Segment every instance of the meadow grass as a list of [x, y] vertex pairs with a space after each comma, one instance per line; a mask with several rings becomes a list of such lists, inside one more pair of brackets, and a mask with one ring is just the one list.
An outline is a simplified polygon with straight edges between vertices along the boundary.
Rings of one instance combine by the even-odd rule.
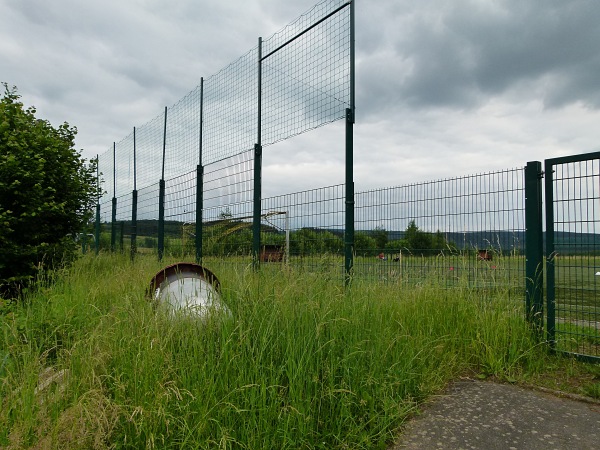
[[126, 256], [115, 255], [85, 256], [52, 284], [40, 281], [38, 289], [19, 305], [2, 303], [0, 342], [0, 448], [208, 448], [279, 449], [384, 448], [393, 440], [400, 426], [424, 400], [444, 387], [451, 380], [469, 373], [509, 380], [532, 379], [543, 373], [551, 358], [524, 321], [523, 301], [512, 299], [501, 289], [483, 299], [467, 286], [446, 290], [434, 282], [408, 287], [399, 282], [378, 283], [358, 280], [345, 290], [337, 275], [271, 267], [256, 274], [248, 267], [219, 265], [215, 271], [223, 286], [222, 297], [232, 314], [212, 316], [204, 320], [169, 314], [155, 309], [144, 296], [151, 277], [162, 267], [153, 257], [138, 258], [133, 265]]

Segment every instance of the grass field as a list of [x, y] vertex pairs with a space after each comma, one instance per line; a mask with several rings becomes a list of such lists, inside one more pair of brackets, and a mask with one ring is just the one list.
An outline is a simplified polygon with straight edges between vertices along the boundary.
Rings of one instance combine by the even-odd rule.
[[465, 278], [458, 278], [450, 291], [437, 277], [425, 277], [417, 283], [405, 284], [400, 276], [382, 283], [370, 277], [357, 277], [349, 289], [343, 289], [337, 259], [326, 258], [306, 266], [265, 265], [260, 273], [252, 273], [249, 264], [207, 259], [204, 264], [216, 273], [223, 286], [223, 299], [232, 313], [199, 321], [184, 316], [175, 318], [154, 309], [144, 296], [150, 279], [162, 266], [152, 257], [139, 257], [133, 265], [125, 255], [86, 255], [52, 284], [40, 280], [39, 289], [20, 304], [0, 303], [0, 448], [135, 448], [291, 448], [386, 448], [419, 404], [458, 376], [494, 377], [503, 381], [533, 383], [595, 396], [600, 395], [599, 367], [551, 356], [525, 323], [522, 298], [509, 297], [510, 285], [489, 290], [485, 296]]

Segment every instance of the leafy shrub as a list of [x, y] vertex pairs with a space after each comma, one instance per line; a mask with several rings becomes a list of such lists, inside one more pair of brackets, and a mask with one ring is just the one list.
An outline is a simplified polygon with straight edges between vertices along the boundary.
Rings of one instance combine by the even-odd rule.
[[90, 218], [92, 207], [99, 193], [96, 175], [96, 160], [88, 164], [74, 148], [74, 140], [77, 130], [66, 122], [55, 129], [47, 120], [36, 119], [33, 106], [25, 109], [15, 88], [10, 89], [4, 82], [5, 91], [0, 101], [0, 247], [0, 296], [13, 297], [42, 270], [47, 271], [55, 269], [71, 262], [76, 254], [76, 245], [73, 237], [82, 230]]

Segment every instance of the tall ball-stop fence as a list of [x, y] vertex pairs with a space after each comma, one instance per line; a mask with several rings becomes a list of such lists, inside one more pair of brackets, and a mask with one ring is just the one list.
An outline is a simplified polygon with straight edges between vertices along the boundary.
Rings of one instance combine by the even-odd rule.
[[[184, 98], [118, 142], [99, 158], [99, 173], [105, 193], [99, 200], [94, 224], [96, 249], [130, 252], [132, 258], [141, 253], [190, 259], [209, 265], [272, 266], [287, 265], [336, 277], [412, 286], [432, 283], [438, 286], [468, 288], [481, 299], [499, 290], [524, 303], [528, 321], [548, 339], [554, 349], [595, 361], [600, 360], [600, 301], [597, 294], [597, 235], [595, 225], [600, 219], [599, 193], [600, 154], [590, 154], [541, 162], [530, 162], [520, 168], [377, 189], [354, 193], [353, 170], [354, 76], [354, 4], [350, 1], [323, 1], [278, 32], [217, 73], [205, 79]], [[346, 130], [339, 144], [346, 157], [345, 183], [263, 198], [262, 191], [263, 148], [276, 153], [278, 142], [342, 119]]]
[[[262, 234], [273, 234], [273, 225], [264, 222], [265, 217], [275, 217], [265, 208], [262, 196], [262, 170], [263, 148], [305, 132], [339, 120], [346, 120], [346, 132], [343, 140], [346, 153], [346, 200], [343, 206], [346, 220], [335, 225], [343, 229], [347, 273], [352, 269], [352, 209], [353, 205], [352, 132], [354, 115], [354, 2], [329, 0], [319, 3], [292, 23], [267, 39], [259, 38], [257, 46], [218, 73], [201, 81], [197, 87], [175, 105], [143, 126], [139, 127], [99, 158], [99, 168], [106, 193], [99, 201], [98, 222], [110, 226], [110, 248], [114, 250], [129, 246], [132, 253], [155, 247], [160, 258], [167, 252], [183, 252], [193, 239], [195, 256], [198, 261], [212, 253], [225, 254], [233, 247], [226, 242], [252, 232], [251, 244], [235, 251], [237, 256], [251, 256], [256, 267], [265, 251]], [[97, 249], [106, 239], [97, 225]], [[286, 222], [292, 222], [286, 212]]]

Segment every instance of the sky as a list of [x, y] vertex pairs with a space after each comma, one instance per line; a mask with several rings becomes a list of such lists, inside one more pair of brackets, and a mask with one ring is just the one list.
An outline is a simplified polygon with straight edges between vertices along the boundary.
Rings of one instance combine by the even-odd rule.
[[[356, 109], [354, 175], [356, 191], [522, 167], [529, 161], [600, 150], [600, 2], [596, 0], [356, 0]], [[106, 152], [117, 142], [177, 102], [200, 83], [200, 77], [210, 77], [257, 45], [258, 36], [268, 37], [314, 6], [316, 0], [182, 0], [174, 1], [144, 0], [0, 0], [0, 81], [17, 86], [24, 105], [37, 107], [37, 116], [58, 125], [65, 121], [78, 128], [76, 146], [87, 159]], [[265, 148], [263, 174], [263, 197], [344, 183], [344, 135], [343, 120]]]

